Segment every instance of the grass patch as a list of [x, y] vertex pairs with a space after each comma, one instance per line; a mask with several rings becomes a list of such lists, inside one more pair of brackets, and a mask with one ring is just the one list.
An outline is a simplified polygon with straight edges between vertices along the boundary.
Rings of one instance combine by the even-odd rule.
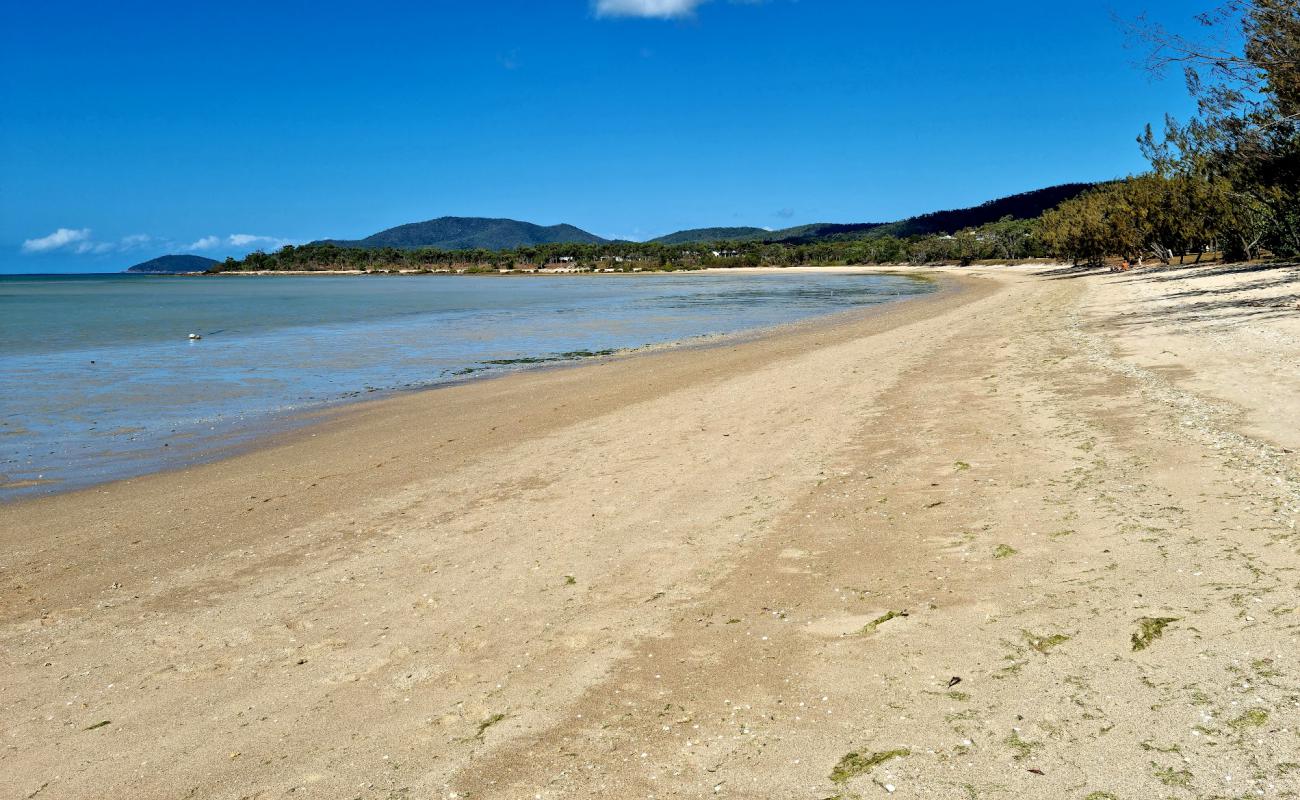
[[1102, 791], [1094, 791], [1086, 796], [1083, 800], [1120, 800], [1117, 796], [1111, 793]]
[[1005, 544], [1000, 544], [993, 550], [993, 557], [996, 559], [1006, 558], [1014, 555], [1018, 553], [1018, 551], [1010, 546]]
[[575, 576], [571, 575], [564, 575], [564, 585], [569, 586], [576, 585], [577, 582]]
[[1179, 618], [1151, 617], [1144, 617], [1137, 620], [1138, 630], [1131, 635], [1132, 648], [1134, 652], [1146, 649], [1154, 640], [1161, 638], [1166, 627], [1179, 620]]
[[836, 783], [842, 783], [868, 772], [877, 766], [893, 759], [905, 757], [910, 755], [910, 750], [904, 749], [897, 749], [867, 754], [851, 752], [842, 757], [838, 763], [832, 770], [829, 776], [830, 780]]
[[957, 471], [964, 471], [968, 470], [972, 467], [969, 463], [962, 461], [955, 461], [954, 464], [954, 469]]
[[868, 634], [873, 632], [881, 625], [896, 618], [909, 616], [907, 611], [895, 611], [891, 610], [865, 625], [859, 632], [861, 634]]

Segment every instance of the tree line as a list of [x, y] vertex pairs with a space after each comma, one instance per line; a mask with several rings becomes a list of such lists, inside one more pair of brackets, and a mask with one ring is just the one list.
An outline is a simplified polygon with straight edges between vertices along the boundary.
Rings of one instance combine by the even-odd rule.
[[1157, 136], [1149, 125], [1137, 142], [1152, 165], [1151, 172], [1104, 186], [1064, 203], [1043, 216], [1039, 232], [1052, 252], [1075, 260], [1096, 263], [1108, 256], [1130, 259], [1153, 258], [1165, 262], [1193, 253], [1198, 260], [1205, 251], [1220, 251], [1226, 260], [1248, 260], [1266, 253], [1288, 257], [1300, 254], [1300, 5], [1293, 0], [1235, 0], [1197, 18], [1206, 36], [1197, 38], [1174, 34], [1145, 20], [1133, 25], [1129, 33], [1149, 48], [1148, 66], [1155, 71], [1179, 66], [1198, 107], [1194, 118], [1184, 123], [1167, 117], [1163, 133]]
[[213, 268], [213, 272], [240, 271], [494, 272], [505, 270], [575, 267], [593, 269], [668, 271], [726, 267], [775, 267], [859, 264], [901, 264], [972, 263], [983, 260], [1011, 261], [1047, 257], [1050, 253], [1038, 233], [1038, 221], [1007, 219], [948, 235], [897, 237], [890, 235], [799, 243], [748, 241], [673, 244], [624, 242], [593, 244], [546, 244], [503, 250], [446, 250], [435, 248], [356, 248], [324, 243], [288, 246], [270, 253], [253, 252], [240, 261], [231, 258]]

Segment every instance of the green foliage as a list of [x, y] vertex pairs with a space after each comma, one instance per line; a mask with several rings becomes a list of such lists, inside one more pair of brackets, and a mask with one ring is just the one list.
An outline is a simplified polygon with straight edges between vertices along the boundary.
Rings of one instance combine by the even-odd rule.
[[[1215, 12], [1198, 16], [1204, 29], [1214, 32], [1213, 38], [1202, 42], [1145, 22], [1131, 32], [1150, 48], [1153, 69], [1180, 66], [1199, 110], [1196, 117], [1183, 125], [1167, 116], [1163, 135], [1157, 137], [1149, 124], [1137, 143], [1152, 164], [1152, 172], [1099, 188], [1067, 201], [1043, 217], [1042, 234], [1053, 254], [1096, 265], [1109, 256], [1131, 259], [1151, 257], [1165, 263], [1190, 253], [1198, 259], [1208, 250], [1221, 251], [1228, 260], [1249, 260], [1267, 251], [1282, 256], [1300, 255], [1300, 57], [1300, 6], [1292, 0], [1229, 0]], [[1225, 48], [1221, 41], [1235, 38], [1242, 43], [1239, 53]]]

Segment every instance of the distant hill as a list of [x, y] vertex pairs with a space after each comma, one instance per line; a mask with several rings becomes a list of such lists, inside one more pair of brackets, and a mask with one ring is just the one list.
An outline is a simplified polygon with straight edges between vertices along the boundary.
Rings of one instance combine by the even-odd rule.
[[333, 244], [341, 247], [414, 249], [426, 247], [453, 250], [479, 249], [500, 250], [532, 245], [559, 243], [579, 243], [600, 244], [606, 240], [571, 225], [542, 226], [510, 219], [467, 217], [443, 217], [427, 221], [406, 224], [388, 229], [359, 240], [323, 240], [317, 244]]
[[131, 266], [124, 272], [139, 274], [169, 274], [195, 272], [202, 272], [219, 263], [216, 260], [196, 255], [165, 255]]
[[674, 233], [649, 240], [650, 242], [669, 245], [705, 242], [754, 240], [766, 238], [773, 233], [768, 229], [753, 227], [713, 227], [679, 231]]
[[[890, 235], [900, 237], [948, 233], [993, 222], [1008, 216], [1017, 219], [1031, 219], [1097, 185], [1092, 183], [1071, 183], [1041, 189], [992, 200], [974, 207], [933, 212], [895, 222], [831, 223], [813, 223], [774, 231], [752, 226], [700, 228], [680, 231], [650, 240], [654, 243], [673, 245], [727, 241], [761, 241], [796, 244]], [[471, 217], [441, 217], [436, 219], [396, 226], [359, 240], [326, 239], [312, 244], [329, 244], [341, 247], [376, 249], [389, 247], [399, 249], [434, 248], [445, 250], [503, 250], [541, 244], [603, 244], [611, 242], [571, 225], [542, 226], [510, 219]], [[134, 267], [129, 271], [189, 271], [207, 266], [172, 269], [141, 269], [162, 259]], [[200, 258], [196, 256], [168, 256], [163, 259]]]
[[650, 241], [665, 244], [698, 243], [720, 241], [763, 241], [798, 244], [818, 241], [892, 235], [898, 237], [954, 232], [996, 221], [1008, 216], [1018, 219], [1030, 219], [1098, 185], [1094, 183], [1069, 183], [1000, 198], [969, 208], [933, 212], [891, 223], [815, 223], [772, 231], [750, 227], [723, 227], [686, 230], [660, 237]]
[[1031, 219], [1039, 216], [1044, 212], [1097, 186], [1097, 183], [1069, 183], [1026, 192], [989, 201], [977, 206], [963, 209], [932, 212], [883, 226], [873, 232], [877, 235], [891, 235], [900, 237], [941, 233], [950, 233], [996, 221], [1008, 216], [1017, 219]]
[[873, 234], [880, 229], [885, 227], [886, 223], [814, 223], [775, 231], [771, 236], [771, 241], [794, 243], [830, 239], [859, 238], [865, 235]]

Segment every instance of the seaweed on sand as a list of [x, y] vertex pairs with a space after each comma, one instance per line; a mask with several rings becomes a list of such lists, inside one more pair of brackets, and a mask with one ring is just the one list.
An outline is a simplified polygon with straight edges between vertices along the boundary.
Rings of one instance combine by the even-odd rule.
[[851, 752], [842, 757], [830, 774], [830, 780], [836, 783], [843, 783], [855, 777], [859, 776], [892, 759], [905, 757], [910, 755], [910, 750], [904, 749], [896, 749], [868, 754]]
[[865, 634], [872, 633], [881, 625], [893, 619], [900, 617], [908, 617], [908, 611], [897, 611], [891, 610], [868, 623], [859, 632]]
[[474, 738], [481, 740], [488, 729], [494, 725], [504, 720], [507, 716], [503, 713], [495, 713], [479, 724], [478, 729]]
[[1179, 620], [1179, 618], [1157, 617], [1143, 617], [1137, 620], [1138, 630], [1131, 635], [1132, 651], [1138, 651], [1146, 649], [1154, 640], [1161, 638], [1166, 627]]

